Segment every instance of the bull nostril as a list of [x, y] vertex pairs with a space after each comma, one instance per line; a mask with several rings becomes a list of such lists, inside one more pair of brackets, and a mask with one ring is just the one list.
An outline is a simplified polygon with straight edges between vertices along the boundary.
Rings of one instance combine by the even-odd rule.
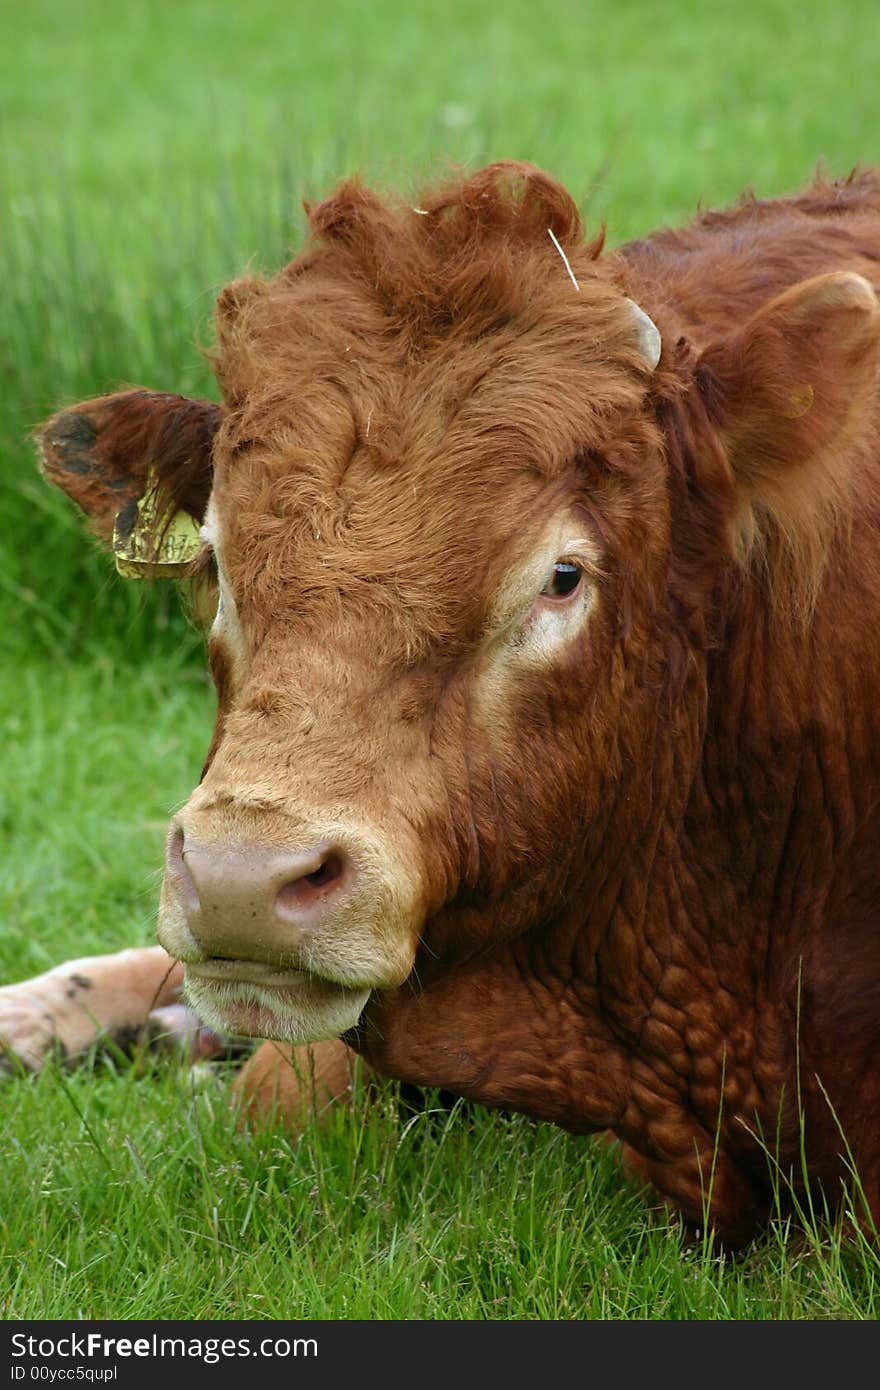
[[338, 854], [331, 853], [318, 869], [304, 876], [304, 882], [316, 887], [324, 887], [342, 876], [343, 870], [342, 860]]
[[276, 895], [275, 906], [277, 915], [282, 918], [296, 918], [319, 901], [335, 894], [342, 888], [350, 873], [347, 863], [342, 854], [334, 849], [326, 854], [317, 868], [285, 883]]
[[198, 911], [200, 903], [197, 887], [191, 873], [185, 862], [185, 837], [183, 829], [179, 825], [174, 831], [168, 844], [166, 868], [174, 882], [181, 905], [188, 914]]

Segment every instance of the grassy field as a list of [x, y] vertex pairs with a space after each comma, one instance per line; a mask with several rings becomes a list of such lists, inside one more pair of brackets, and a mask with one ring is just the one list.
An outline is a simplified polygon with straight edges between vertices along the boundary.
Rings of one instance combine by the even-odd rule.
[[[733, 196], [748, 184], [764, 195], [797, 187], [823, 158], [835, 173], [880, 158], [880, 33], [873, 0], [747, 0], [735, 7], [629, 0], [615, 7], [572, 0], [449, 1], [445, 6], [342, 0], [328, 7], [257, 0], [245, 8], [195, 0], [0, 3], [0, 253], [4, 290], [0, 351], [4, 404], [0, 433], [0, 972], [17, 979], [68, 956], [151, 939], [164, 820], [193, 784], [208, 740], [213, 705], [199, 649], [166, 589], [146, 594], [115, 577], [66, 504], [38, 479], [26, 434], [53, 407], [130, 382], [205, 394], [213, 389], [201, 352], [217, 288], [248, 264], [271, 269], [286, 260], [303, 230], [299, 204], [356, 167], [378, 181], [412, 187], [446, 165], [515, 157], [540, 162], [570, 185], [593, 227], [605, 218], [614, 242]], [[686, 1249], [674, 1224], [625, 1185], [608, 1150], [520, 1120], [468, 1113], [406, 1119], [389, 1098], [291, 1147], [279, 1133], [252, 1138], [233, 1129], [221, 1073], [194, 1078], [172, 1066], [133, 1068], [112, 1057], [90, 1072], [6, 1084], [0, 1092], [0, 1315], [15, 1317], [872, 1318], [880, 1311], [879, 1257], [820, 1219], [805, 1238], [778, 1224], [739, 1261], [720, 1262], [710, 1242]]]

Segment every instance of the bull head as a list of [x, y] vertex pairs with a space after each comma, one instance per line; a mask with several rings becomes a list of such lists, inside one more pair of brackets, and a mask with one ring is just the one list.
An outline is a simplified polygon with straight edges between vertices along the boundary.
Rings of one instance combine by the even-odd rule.
[[[487, 959], [553, 924], [568, 962], [585, 932], [590, 958], [622, 890], [619, 844], [650, 844], [652, 820], [672, 798], [671, 769], [695, 758], [701, 732], [682, 684], [698, 667], [673, 653], [699, 637], [674, 620], [676, 559], [670, 517], [668, 401], [689, 395], [712, 426], [705, 456], [687, 458], [689, 505], [695, 506], [688, 564], [698, 539], [709, 572], [728, 564], [742, 518], [797, 493], [790, 483], [848, 429], [873, 371], [865, 346], [877, 339], [877, 303], [867, 283], [851, 274], [825, 276], [789, 290], [738, 330], [663, 374], [656, 325], [627, 295], [622, 263], [582, 243], [571, 199], [545, 176], [528, 171], [525, 192], [510, 198], [489, 171], [415, 212], [389, 210], [353, 183], [311, 212], [315, 243], [272, 281], [246, 281], [223, 293], [218, 308], [218, 370], [225, 406], [142, 390], [120, 392], [60, 412], [39, 433], [45, 473], [81, 506], [102, 538], [149, 493], [166, 528], [181, 511], [195, 518], [216, 569], [218, 604], [208, 643], [218, 694], [217, 727], [202, 781], [170, 826], [159, 931], [164, 946], [187, 964], [188, 990], [203, 1015], [220, 1029], [302, 1041], [355, 1028], [368, 998], [431, 988], [451, 963]], [[576, 276], [576, 296], [545, 242], [548, 221]], [[653, 800], [632, 794], [635, 767], [654, 767]], [[393, 1022], [376, 1007], [375, 1049], [392, 1048]], [[597, 1088], [594, 1123], [610, 1123], [614, 1102]], [[419, 1079], [436, 1079], [424, 1058]]]

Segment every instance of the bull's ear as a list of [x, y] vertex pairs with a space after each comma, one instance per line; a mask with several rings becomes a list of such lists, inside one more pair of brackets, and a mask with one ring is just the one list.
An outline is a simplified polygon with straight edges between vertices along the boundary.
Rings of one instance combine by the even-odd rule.
[[130, 529], [145, 498], [151, 515], [169, 522], [179, 513], [186, 513], [198, 522], [203, 519], [211, 489], [213, 439], [221, 419], [221, 408], [212, 402], [136, 388], [87, 401], [60, 411], [35, 432], [45, 477], [69, 495], [85, 513], [97, 537], [111, 543], [118, 520]]
[[847, 450], [864, 423], [876, 384], [880, 328], [880, 306], [871, 284], [857, 273], [837, 272], [803, 281], [772, 300], [739, 329], [705, 349], [696, 366], [697, 381], [712, 420], [724, 444], [745, 512], [763, 510], [777, 517], [787, 532], [796, 534], [801, 517], [809, 529], [809, 514], [835, 498], [846, 487], [845, 469]]

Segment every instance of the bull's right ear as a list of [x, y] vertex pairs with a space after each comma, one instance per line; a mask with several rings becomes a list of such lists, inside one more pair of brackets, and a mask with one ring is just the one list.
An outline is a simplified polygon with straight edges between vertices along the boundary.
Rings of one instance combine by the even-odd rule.
[[124, 526], [137, 516], [137, 506], [148, 496], [153, 515], [170, 519], [182, 512], [201, 522], [211, 490], [213, 439], [221, 420], [221, 408], [212, 402], [142, 389], [133, 389], [90, 400], [58, 412], [34, 433], [46, 478], [67, 493], [83, 511], [97, 537], [110, 544], [120, 518]]

